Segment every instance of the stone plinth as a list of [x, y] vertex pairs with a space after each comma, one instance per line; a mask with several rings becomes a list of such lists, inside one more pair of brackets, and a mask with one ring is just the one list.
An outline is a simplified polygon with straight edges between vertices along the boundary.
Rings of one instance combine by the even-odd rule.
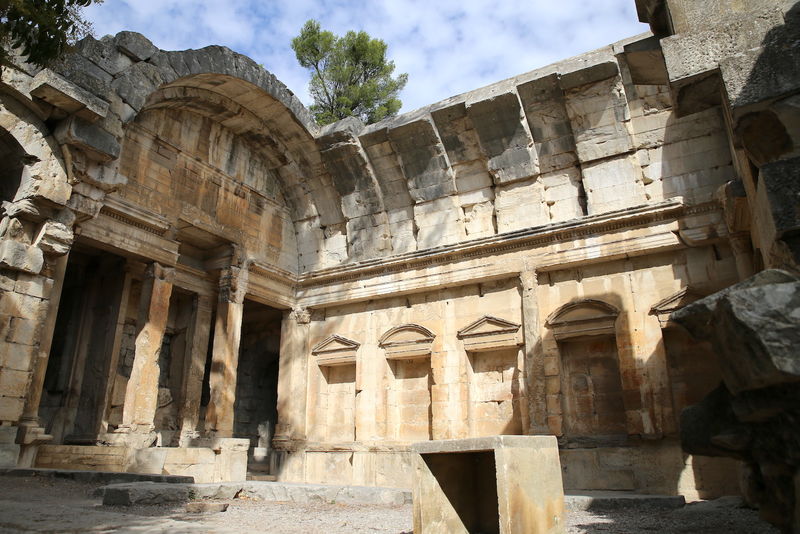
[[564, 498], [557, 442], [554, 436], [493, 436], [480, 438], [421, 442], [412, 446], [416, 453], [413, 492], [415, 534], [447, 532], [452, 534], [477, 532], [505, 534], [517, 533], [536, 534], [564, 533]]

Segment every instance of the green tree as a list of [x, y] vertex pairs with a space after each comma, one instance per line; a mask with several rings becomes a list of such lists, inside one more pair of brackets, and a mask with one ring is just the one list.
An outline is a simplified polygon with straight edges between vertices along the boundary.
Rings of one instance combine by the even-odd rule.
[[402, 104], [397, 97], [407, 82], [407, 73], [392, 77], [395, 67], [394, 63], [386, 58], [387, 44], [379, 39], [373, 39], [365, 32], [348, 31], [343, 37], [338, 37], [329, 31], [323, 31], [316, 20], [308, 20], [297, 37], [292, 39], [291, 45], [301, 66], [311, 70], [310, 92], [314, 102], [309, 108], [319, 123], [325, 125], [350, 116], [355, 116], [367, 123], [372, 123], [397, 114]]
[[0, 0], [0, 63], [8, 65], [8, 47], [16, 48], [32, 64], [43, 66], [63, 53], [71, 43], [90, 33], [91, 25], [82, 18], [82, 9], [93, 3], [101, 3], [103, 0]]

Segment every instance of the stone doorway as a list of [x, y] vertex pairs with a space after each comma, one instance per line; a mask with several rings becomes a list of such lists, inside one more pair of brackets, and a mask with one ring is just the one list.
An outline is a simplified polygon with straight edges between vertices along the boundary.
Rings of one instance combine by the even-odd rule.
[[277, 390], [282, 311], [245, 298], [243, 314], [239, 357], [237, 370], [236, 397], [234, 408], [234, 438], [249, 438], [248, 471], [254, 476], [270, 474], [272, 461], [271, 442], [277, 421]]
[[53, 435], [54, 443], [95, 444], [104, 427], [106, 416], [105, 409], [113, 384], [109, 383], [110, 370], [115, 362], [113, 355], [126, 275], [124, 258], [77, 243], [70, 254], [46, 373], [40, 409], [40, 414], [47, 433]]

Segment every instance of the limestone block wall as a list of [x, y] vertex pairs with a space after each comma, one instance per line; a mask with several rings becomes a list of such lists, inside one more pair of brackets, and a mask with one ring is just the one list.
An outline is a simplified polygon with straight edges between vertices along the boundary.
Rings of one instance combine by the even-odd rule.
[[[369, 303], [327, 308], [322, 319], [312, 320], [309, 335], [313, 344], [334, 334], [358, 342], [360, 346], [354, 364], [331, 366], [317, 364], [314, 355], [308, 354], [308, 440], [319, 443], [388, 442], [403, 444], [430, 439], [447, 439], [495, 434], [498, 428], [514, 433], [521, 432], [527, 424], [524, 369], [518, 345], [501, 346], [492, 352], [468, 353], [458, 335], [459, 331], [487, 315], [504, 319], [519, 326], [521, 322], [521, 303], [517, 279], [496, 282], [380, 300]], [[414, 356], [393, 357], [392, 350], [407, 341], [418, 346], [422, 345], [416, 326], [422, 327], [435, 335], [429, 347]], [[393, 345], [381, 345], [381, 337], [392, 329], [400, 326]]]
[[0, 95], [0, 146], [3, 183], [0, 187], [0, 421], [14, 424], [23, 416], [27, 396], [43, 351], [50, 350], [42, 338], [42, 325], [53, 311], [53, 290], [63, 266], [62, 258], [72, 244], [74, 215], [64, 208], [72, 192], [58, 146], [43, 121], [9, 94]]
[[[717, 189], [735, 176], [721, 112], [717, 107], [684, 119], [673, 111], [666, 74], [644, 79], [635, 57], [629, 61], [628, 49], [646, 41], [637, 38], [541, 69], [366, 127], [351, 119], [324, 128], [317, 137], [326, 162], [341, 161], [346, 147], [349, 164], [327, 164], [337, 192], [359, 190], [359, 202], [353, 205], [350, 192], [341, 198], [346, 225], [326, 227], [316, 255], [302, 255], [299, 270], [314, 271], [346, 263], [411, 252], [678, 198], [692, 205], [712, 202]], [[658, 55], [650, 60], [659, 71]]]
[[123, 145], [119, 171], [128, 181], [111, 196], [136, 206], [149, 206], [152, 213], [178, 228], [179, 240], [182, 227], [195, 226], [213, 235], [205, 238], [188, 235], [186, 249], [194, 244], [196, 250], [185, 250], [184, 255], [201, 261], [216, 254], [214, 250], [226, 242], [240, 244], [250, 257], [286, 270], [295, 270], [297, 250], [291, 217], [276, 176], [272, 172], [258, 147], [208, 118], [184, 111], [165, 111], [159, 109], [143, 113], [128, 127]]
[[[613, 394], [615, 388], [621, 388], [622, 418], [615, 421], [622, 425], [623, 433], [657, 437], [676, 433], [678, 414], [673, 413], [674, 400], [662, 327], [654, 308], [659, 302], [672, 296], [687, 286], [695, 289], [701, 294], [709, 294], [738, 280], [731, 252], [724, 247], [711, 247], [667, 255], [655, 255], [633, 260], [539, 273], [537, 295], [539, 306], [546, 392], [547, 419], [548, 428], [556, 435], [570, 434], [570, 428], [587, 416], [564, 401], [566, 397], [575, 396], [586, 389], [590, 397]], [[566, 305], [588, 301], [598, 301], [609, 304], [619, 310], [613, 329], [606, 334], [612, 345], [610, 349], [620, 380], [616, 385], [601, 383], [610, 380], [609, 375], [592, 369], [587, 375], [590, 383], [577, 388], [564, 360], [571, 338], [559, 339], [551, 316]], [[609, 418], [617, 417], [615, 406], [605, 405]], [[601, 349], [587, 346], [579, 352], [589, 354]], [[716, 385], [712, 378], [704, 385], [709, 391]], [[598, 405], [587, 411], [603, 414], [602, 408]], [[694, 350], [698, 359], [708, 352]], [[582, 427], [574, 430], [580, 436]], [[677, 350], [687, 350], [683, 347], [673, 347]]]

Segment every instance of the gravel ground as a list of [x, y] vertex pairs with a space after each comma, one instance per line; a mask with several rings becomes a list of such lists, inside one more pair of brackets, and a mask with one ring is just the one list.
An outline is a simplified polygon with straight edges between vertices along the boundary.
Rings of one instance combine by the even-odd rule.
[[[411, 506], [371, 506], [278, 503], [239, 498], [221, 502], [229, 503], [227, 512], [194, 514], [186, 512], [185, 505], [130, 506], [102, 506], [99, 499], [91, 496], [96, 485], [56, 479], [5, 477], [0, 476], [0, 533], [37, 532], [60, 533], [95, 532], [120, 532], [219, 533], [266, 532], [280, 534], [297, 534], [410, 533], [412, 526]], [[731, 534], [737, 533], [772, 534], [779, 532], [758, 520], [756, 512], [738, 507], [738, 500], [730, 499], [691, 504], [676, 510], [655, 510], [651, 508], [636, 507], [602, 512], [568, 512], [568, 530], [570, 534], [617, 533], [631, 534], [676, 533]]]

